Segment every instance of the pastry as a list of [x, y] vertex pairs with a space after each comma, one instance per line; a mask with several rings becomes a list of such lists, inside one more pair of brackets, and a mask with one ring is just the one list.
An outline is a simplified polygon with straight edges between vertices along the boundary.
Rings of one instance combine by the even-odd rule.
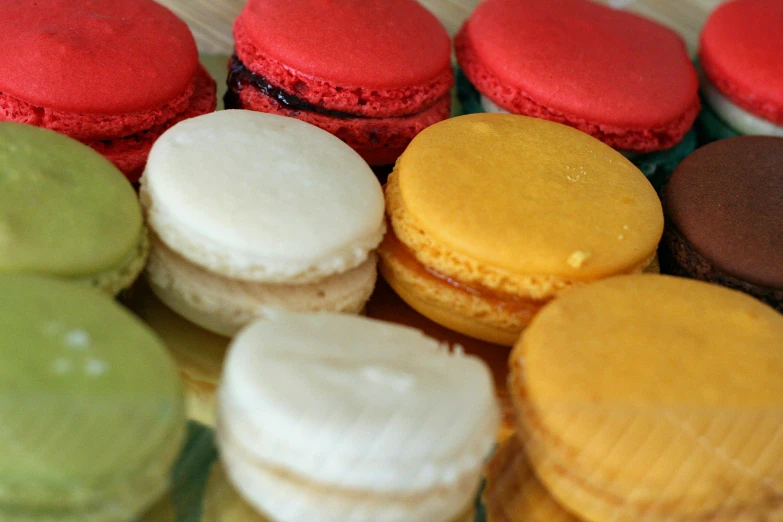
[[783, 32], [783, 4], [778, 0], [735, 0], [721, 5], [711, 14], [704, 27], [700, 41], [699, 58], [702, 71], [702, 94], [707, 103], [700, 121], [705, 138], [709, 141], [739, 135], [770, 135], [783, 137], [783, 47], [780, 43], [780, 36]]
[[663, 214], [656, 192], [639, 170], [621, 154], [579, 130], [545, 120], [506, 114], [476, 114], [453, 118], [430, 127], [416, 137], [399, 160], [385, 189], [390, 227], [379, 250], [383, 277], [408, 304], [430, 319], [459, 332], [494, 343], [513, 345], [526, 325], [544, 304], [565, 290], [614, 275], [652, 270], [657, 266], [656, 251], [663, 229]]
[[231, 343], [219, 392], [217, 440], [223, 466], [233, 487], [260, 514], [278, 522], [318, 521], [323, 522], [439, 522], [462, 521], [472, 510], [484, 460], [494, 444], [499, 419], [491, 373], [484, 362], [438, 342], [413, 329], [344, 314], [290, 314], [281, 312], [245, 328]]
[[48, 520], [62, 522], [129, 522], [148, 510], [169, 488], [171, 470], [185, 438], [183, 394], [174, 363], [159, 340], [148, 328], [107, 296], [69, 283], [38, 276], [0, 274], [0, 344], [3, 354], [0, 375], [0, 408], [4, 429], [0, 430], [0, 443], [5, 450], [0, 455], [0, 519], [9, 522]]
[[498, 446], [487, 466], [486, 475], [486, 485], [481, 499], [486, 513], [486, 522], [582, 522], [558, 504], [542, 485], [535, 475], [526, 455], [522, 444], [518, 437], [511, 437]]
[[317, 127], [292, 118], [250, 111], [226, 110], [184, 121], [166, 132], [153, 147], [141, 185], [141, 200], [153, 235], [147, 278], [154, 293], [176, 312], [208, 330], [230, 336], [257, 317], [263, 316], [266, 308], [281, 308], [293, 311], [331, 311], [356, 313], [361, 311], [373, 290], [376, 278], [376, 248], [384, 232], [382, 187], [359, 155], [335, 137]]
[[130, 286], [142, 270], [147, 258], [149, 243], [139, 204], [133, 189], [119, 170], [95, 151], [72, 139], [52, 131], [18, 123], [0, 122], [0, 273], [29, 273], [55, 276], [85, 286], [91, 286], [113, 295]]
[[546, 307], [534, 320], [510, 355], [510, 388], [517, 407], [519, 428], [536, 475], [559, 503], [582, 520], [623, 522], [783, 520], [783, 505], [778, 501], [783, 485], [783, 434], [780, 430], [783, 406], [783, 314], [742, 293], [702, 282], [662, 275], [636, 275], [612, 278], [566, 293]]
[[664, 202], [667, 225], [664, 237], [666, 272], [699, 279], [744, 291], [783, 312], [783, 138], [760, 136], [742, 136], [718, 141], [701, 148], [688, 157], [676, 170], [666, 188]]
[[350, 145], [372, 166], [392, 164], [414, 136], [424, 128], [449, 116], [453, 75], [450, 59], [450, 38], [440, 22], [415, 0], [343, 0], [336, 2], [305, 0], [282, 2], [275, 0], [249, 0], [234, 24], [235, 54], [231, 61], [225, 102], [226, 108], [241, 108], [295, 117], [325, 129]]
[[455, 38], [456, 52], [464, 78], [458, 83], [463, 106], [469, 110], [487, 112], [508, 112], [543, 118], [572, 126], [590, 134], [625, 154], [640, 168], [656, 187], [661, 185], [671, 171], [696, 145], [695, 134], [689, 132], [699, 111], [698, 78], [681, 37], [666, 27], [632, 13], [615, 9], [587, 0], [488, 0], [480, 4]]
[[0, 5], [0, 32], [3, 36], [0, 57], [0, 121], [13, 121], [48, 128], [70, 136], [90, 146], [108, 158], [133, 182], [139, 179], [152, 143], [163, 131], [182, 119], [213, 111], [216, 105], [215, 82], [199, 64], [196, 44], [186, 24], [165, 8], [152, 0], [39, 0], [32, 2], [1, 0]]

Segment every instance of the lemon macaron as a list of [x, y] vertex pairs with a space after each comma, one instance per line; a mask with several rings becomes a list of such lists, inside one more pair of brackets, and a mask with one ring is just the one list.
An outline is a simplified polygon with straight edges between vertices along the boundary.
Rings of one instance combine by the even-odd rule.
[[521, 116], [497, 114], [476, 114], [454, 118], [431, 126], [416, 137], [398, 161], [385, 188], [389, 229], [380, 249], [382, 274], [395, 291], [412, 307], [435, 322], [466, 335], [504, 345], [512, 345], [541, 307], [563, 291], [614, 275], [634, 273], [657, 268], [656, 250], [663, 231], [662, 207], [653, 187], [633, 164], [611, 148], [581, 131], [557, 123]]

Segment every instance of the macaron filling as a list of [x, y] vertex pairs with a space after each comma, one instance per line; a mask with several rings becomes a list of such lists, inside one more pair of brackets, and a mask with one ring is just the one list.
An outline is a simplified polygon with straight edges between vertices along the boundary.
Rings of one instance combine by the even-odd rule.
[[412, 138], [423, 129], [448, 117], [451, 110], [451, 96], [447, 90], [431, 104], [420, 108], [418, 112], [402, 115], [374, 116], [358, 111], [353, 113], [329, 107], [326, 103], [315, 104], [272, 83], [269, 79], [249, 69], [235, 54], [229, 64], [228, 89], [224, 97], [224, 106], [228, 109], [248, 109], [294, 117], [315, 125], [337, 136], [362, 155], [368, 163], [375, 166], [392, 164], [403, 151]]
[[724, 94], [720, 90], [706, 75], [702, 75], [701, 82], [701, 90], [704, 97], [709, 106], [719, 118], [739, 134], [744, 135], [762, 135], [783, 137], [783, 126], [755, 114], [738, 105]]

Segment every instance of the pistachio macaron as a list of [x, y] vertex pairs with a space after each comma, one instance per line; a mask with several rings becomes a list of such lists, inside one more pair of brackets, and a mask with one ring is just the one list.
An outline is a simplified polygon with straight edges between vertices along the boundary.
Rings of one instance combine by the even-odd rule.
[[254, 510], [275, 522], [399, 522], [462, 522], [472, 510], [484, 461], [494, 444], [499, 417], [490, 370], [483, 361], [427, 337], [418, 330], [346, 314], [299, 314], [277, 313], [242, 330], [232, 341], [219, 391], [217, 439], [221, 460], [230, 483]]
[[5, 273], [0, 276], [0, 415], [3, 420], [0, 444], [0, 519], [9, 522], [51, 521], [64, 522], [131, 522], [152, 506], [169, 487], [172, 467], [184, 440], [185, 424], [182, 391], [175, 365], [157, 335], [109, 297], [89, 289], [50, 278]]
[[548, 305], [535, 319], [511, 353], [509, 386], [517, 407], [520, 431], [535, 473], [560, 505], [586, 521], [612, 520], [617, 522], [779, 520], [783, 517], [783, 505], [777, 500], [783, 487], [783, 377], [783, 315], [759, 301], [740, 292], [694, 280], [658, 275], [637, 275], [612, 278], [567, 293]]
[[53, 131], [18, 123], [2, 122], [0, 126], [0, 273], [20, 273], [50, 275], [86, 286], [94, 287], [112, 295], [130, 286], [142, 270], [147, 258], [149, 243], [140, 206], [133, 188], [120, 171], [101, 155], [85, 145]]
[[387, 212], [390, 228], [380, 248], [381, 272], [395, 291], [411, 306], [434, 321], [459, 332], [498, 344], [512, 345], [540, 308], [563, 291], [614, 275], [657, 269], [656, 250], [663, 231], [663, 213], [656, 192], [641, 172], [625, 157], [593, 137], [565, 125], [523, 116], [498, 114], [476, 114], [454, 118], [431, 126], [416, 137], [398, 161], [386, 187]]
[[362, 310], [374, 287], [377, 273], [375, 250], [385, 230], [383, 191], [369, 166], [349, 146], [320, 128], [292, 118], [246, 110], [227, 110], [187, 120], [172, 127], [153, 145], [141, 183], [140, 196], [152, 234], [152, 250], [146, 276], [152, 289], [160, 299], [179, 314], [210, 331], [230, 336], [272, 307], [300, 312], [327, 311], [356, 313]]

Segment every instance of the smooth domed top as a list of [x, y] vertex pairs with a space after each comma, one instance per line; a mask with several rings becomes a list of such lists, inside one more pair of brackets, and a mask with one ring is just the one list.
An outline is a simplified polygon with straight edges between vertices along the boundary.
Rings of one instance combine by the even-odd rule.
[[38, 0], [34, 1], [0, 0], [0, 92], [44, 108], [83, 113], [113, 114], [156, 109], [183, 93], [192, 79], [198, 63], [196, 44], [187, 25], [166, 8], [150, 0]]
[[296, 71], [331, 82], [348, 86], [387, 89], [419, 84], [431, 81], [449, 67], [451, 48], [449, 36], [440, 22], [415, 0], [250, 0], [240, 16], [248, 34], [259, 51]]
[[539, 105], [593, 122], [629, 128], [649, 128], [668, 124], [682, 117], [697, 101], [698, 79], [681, 37], [667, 27], [629, 12], [614, 9], [586, 0], [487, 0], [478, 6], [466, 25], [466, 34], [479, 60], [499, 79], [522, 91]]

